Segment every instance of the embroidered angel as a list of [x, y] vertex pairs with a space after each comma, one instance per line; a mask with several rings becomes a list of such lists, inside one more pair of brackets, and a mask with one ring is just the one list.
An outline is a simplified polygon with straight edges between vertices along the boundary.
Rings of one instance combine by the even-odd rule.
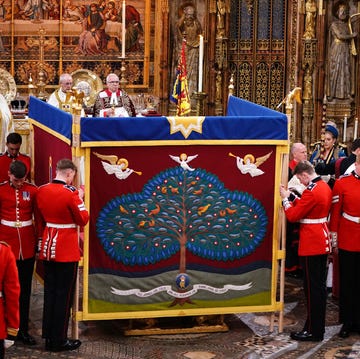
[[132, 169], [128, 168], [128, 163], [127, 159], [123, 158], [118, 159], [118, 156], [114, 155], [102, 155], [96, 152], [93, 152], [95, 155], [105, 161], [101, 161], [103, 167], [107, 174], [114, 174], [117, 179], [121, 180], [126, 179], [131, 173], [135, 173], [142, 176], [142, 172], [136, 171]]
[[185, 153], [183, 153], [178, 156], [169, 155], [171, 159], [180, 164], [181, 167], [185, 170], [194, 171], [195, 169], [190, 167], [188, 163], [197, 157], [198, 155], [189, 156]]
[[244, 174], [250, 174], [251, 177], [255, 177], [263, 174], [265, 172], [258, 168], [261, 164], [262, 164], [269, 158], [272, 153], [272, 151], [267, 154], [263, 156], [255, 158], [252, 154], [248, 154], [243, 157], [245, 158], [242, 158], [231, 153], [230, 152], [228, 156], [235, 157], [237, 161], [237, 166], [241, 173]]

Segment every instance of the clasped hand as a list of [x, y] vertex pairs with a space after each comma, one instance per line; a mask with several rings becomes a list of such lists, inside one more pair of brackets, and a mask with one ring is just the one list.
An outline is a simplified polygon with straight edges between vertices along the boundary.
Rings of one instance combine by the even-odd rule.
[[284, 185], [282, 183], [280, 186], [280, 195], [282, 199], [288, 198], [290, 195], [290, 191], [286, 189]]

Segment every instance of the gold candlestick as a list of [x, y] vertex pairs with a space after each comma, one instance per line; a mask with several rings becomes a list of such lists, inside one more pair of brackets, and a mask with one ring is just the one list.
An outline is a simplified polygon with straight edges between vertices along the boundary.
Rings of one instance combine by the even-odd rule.
[[120, 87], [123, 88], [124, 88], [128, 82], [125, 77], [126, 65], [125, 58], [123, 58], [121, 64], [121, 70]]
[[33, 83], [33, 81], [32, 76], [30, 71], [29, 75], [28, 84], [28, 96], [35, 96], [35, 94], [34, 93], [37, 88]]

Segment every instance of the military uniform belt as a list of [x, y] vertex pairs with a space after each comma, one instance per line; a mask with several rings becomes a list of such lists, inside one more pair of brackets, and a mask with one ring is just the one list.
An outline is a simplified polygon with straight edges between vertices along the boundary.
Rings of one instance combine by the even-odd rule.
[[360, 217], [358, 217], [352, 216], [344, 212], [343, 211], [342, 215], [344, 218], [350, 221], [360, 224]]
[[50, 228], [64, 229], [67, 228], [75, 228], [78, 226], [74, 223], [66, 224], [64, 224], [48, 223], [50, 222], [46, 223], [46, 226]]
[[22, 221], [10, 221], [2, 219], [1, 219], [0, 223], [6, 226], [18, 228], [23, 227], [30, 226], [34, 223], [33, 222], [32, 220]]
[[315, 219], [309, 218], [302, 219], [298, 222], [305, 224], [317, 224], [326, 223], [327, 221], [327, 217], [324, 217], [322, 218]]

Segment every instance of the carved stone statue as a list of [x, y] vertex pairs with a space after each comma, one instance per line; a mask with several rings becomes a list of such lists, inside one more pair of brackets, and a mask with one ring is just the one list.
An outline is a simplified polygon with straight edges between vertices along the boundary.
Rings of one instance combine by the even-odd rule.
[[313, 82], [312, 78], [311, 69], [309, 68], [307, 68], [304, 75], [303, 98], [305, 100], [311, 100], [313, 96], [312, 90]]
[[217, 0], [217, 35], [219, 38], [223, 38], [225, 35], [225, 16], [227, 9], [227, 7], [226, 0]]
[[307, 0], [305, 6], [306, 15], [305, 20], [305, 24], [304, 39], [314, 39], [315, 37], [315, 32], [316, 18], [317, 8], [315, 0]]
[[199, 50], [199, 43], [200, 41], [199, 36], [202, 32], [202, 27], [200, 22], [197, 17], [197, 11], [195, 5], [189, 2], [183, 9], [183, 13], [178, 21], [176, 25], [178, 34], [178, 40], [177, 38], [178, 45], [177, 47], [180, 54], [181, 48], [181, 44], [184, 37], [186, 40], [186, 54], [187, 76], [189, 92], [190, 95], [197, 90], [198, 74]]
[[333, 21], [329, 28], [327, 65], [326, 72], [326, 87], [325, 92], [329, 103], [335, 99], [346, 100], [352, 100], [354, 93], [354, 80], [355, 74], [351, 74], [351, 61], [354, 61], [351, 57], [351, 51], [350, 42], [358, 35], [355, 33], [350, 33], [348, 22], [349, 10], [348, 4], [344, 1], [340, 1], [333, 6], [333, 14], [337, 19]]

